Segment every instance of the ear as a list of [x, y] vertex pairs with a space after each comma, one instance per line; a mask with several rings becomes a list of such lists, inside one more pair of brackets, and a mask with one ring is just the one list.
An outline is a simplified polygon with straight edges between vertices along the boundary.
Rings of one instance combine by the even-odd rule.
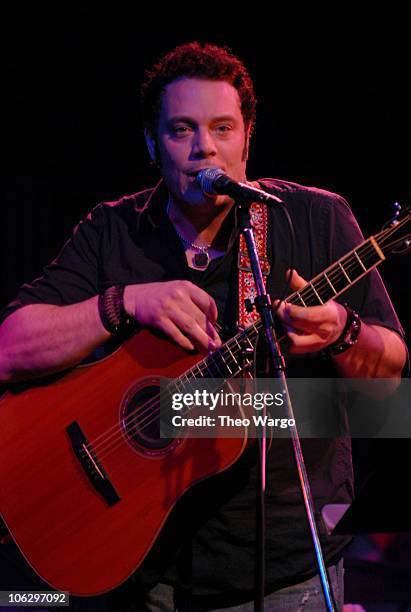
[[245, 143], [243, 153], [243, 161], [247, 161], [248, 160], [249, 152], [250, 141], [251, 133], [251, 128], [249, 127], [246, 132], [245, 135]]
[[156, 149], [157, 149], [155, 140], [147, 129], [145, 129], [144, 132], [145, 139], [147, 147], [151, 160], [155, 163], [157, 163]]
[[251, 135], [250, 134], [250, 127], [247, 131], [246, 136], [245, 153], [245, 157], [247, 161], [248, 159], [249, 153], [250, 139]]

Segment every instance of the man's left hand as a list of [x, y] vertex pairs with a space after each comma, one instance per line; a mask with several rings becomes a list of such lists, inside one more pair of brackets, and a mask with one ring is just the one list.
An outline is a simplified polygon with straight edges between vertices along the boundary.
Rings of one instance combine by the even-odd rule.
[[[345, 307], [331, 299], [323, 305], [308, 307], [302, 307], [291, 304], [282, 303], [277, 312], [290, 341], [290, 352], [300, 354], [320, 351], [332, 344], [339, 338], [345, 326], [347, 315]], [[294, 269], [290, 285], [293, 292], [302, 289], [307, 283]]]

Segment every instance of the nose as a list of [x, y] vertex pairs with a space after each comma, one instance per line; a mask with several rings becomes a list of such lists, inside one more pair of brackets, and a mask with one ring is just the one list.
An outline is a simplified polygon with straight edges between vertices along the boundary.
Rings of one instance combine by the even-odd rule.
[[192, 154], [194, 158], [199, 159], [211, 157], [215, 156], [217, 152], [216, 144], [212, 135], [208, 129], [203, 129], [199, 128], [196, 132], [192, 145]]

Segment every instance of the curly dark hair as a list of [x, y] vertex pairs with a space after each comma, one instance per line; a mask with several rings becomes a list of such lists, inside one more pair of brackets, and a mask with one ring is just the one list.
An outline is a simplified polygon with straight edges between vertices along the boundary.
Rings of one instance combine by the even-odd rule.
[[142, 114], [144, 126], [152, 136], [155, 136], [161, 107], [161, 97], [166, 85], [179, 78], [184, 77], [200, 78], [212, 80], [221, 80], [230, 83], [238, 92], [241, 104], [241, 110], [246, 130], [250, 127], [250, 134], [255, 124], [256, 106], [256, 98], [252, 80], [243, 62], [227, 48], [213, 45], [207, 43], [203, 45], [195, 41], [177, 47], [166, 55], [150, 70], [146, 72], [146, 77], [141, 88], [141, 96]]

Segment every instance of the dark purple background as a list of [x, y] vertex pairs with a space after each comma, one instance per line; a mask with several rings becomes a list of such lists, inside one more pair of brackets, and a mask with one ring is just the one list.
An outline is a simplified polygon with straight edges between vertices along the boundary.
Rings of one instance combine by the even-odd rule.
[[[337, 191], [349, 200], [365, 234], [375, 233], [389, 214], [390, 204], [400, 198], [404, 204], [410, 192], [409, 159], [409, 99], [405, 88], [410, 74], [407, 19], [394, 8], [388, 13], [382, 9], [342, 11], [342, 3], [326, 13], [313, 13], [307, 8], [276, 9], [273, 13], [248, 14], [245, 8], [228, 18], [213, 7], [196, 5], [195, 9], [172, 8], [165, 13], [156, 4], [154, 17], [145, 3], [92, 2], [84, 3], [36, 3], [8, 2], [6, 69], [2, 71], [8, 110], [1, 115], [11, 137], [2, 141], [2, 189], [0, 305], [11, 299], [20, 284], [38, 275], [43, 265], [53, 258], [79, 219], [99, 200], [113, 199], [152, 184], [157, 175], [149, 166], [141, 131], [137, 92], [145, 68], [178, 43], [199, 39], [228, 45], [244, 59], [255, 79], [259, 99], [258, 118], [249, 167], [249, 177], [274, 176]], [[407, 272], [411, 259], [393, 259], [382, 266], [384, 277], [404, 325], [410, 330], [410, 303]]]

